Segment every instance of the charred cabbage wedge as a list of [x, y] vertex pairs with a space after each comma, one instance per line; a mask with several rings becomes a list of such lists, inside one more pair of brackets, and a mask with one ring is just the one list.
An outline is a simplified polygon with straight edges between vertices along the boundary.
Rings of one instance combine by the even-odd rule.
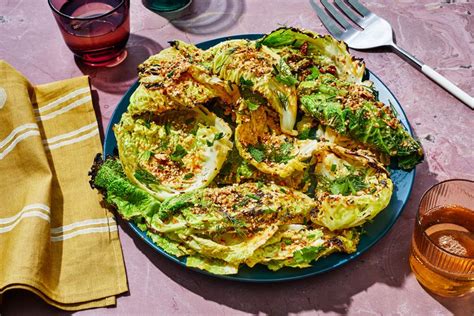
[[272, 49], [280, 55], [290, 66], [293, 71], [299, 78], [308, 76], [315, 72], [327, 72], [332, 73], [342, 80], [358, 83], [362, 82], [365, 70], [365, 64], [360, 60], [355, 58], [349, 53], [347, 45], [343, 42], [335, 39], [329, 35], [321, 35], [310, 31], [284, 27], [271, 32], [258, 41], [258, 44], [266, 46]]
[[[246, 183], [220, 188], [208, 188], [174, 197], [164, 202], [159, 212], [154, 215], [150, 228], [154, 232], [167, 235], [199, 254], [203, 258], [215, 260], [222, 266], [224, 262], [232, 267], [237, 267], [241, 264], [252, 266], [258, 263], [265, 264], [275, 270], [285, 266], [308, 266], [311, 261], [335, 251], [354, 252], [358, 236], [354, 234], [345, 245], [340, 236], [306, 224], [311, 211], [316, 204], [311, 198], [297, 191], [271, 184]], [[301, 260], [300, 253], [311, 250], [314, 245], [322, 248], [318, 256], [311, 256]], [[292, 232], [305, 230], [301, 233], [306, 239], [297, 240], [298, 236]], [[278, 251], [274, 251], [277, 243], [286, 245]]]
[[385, 168], [371, 156], [362, 151], [355, 152], [336, 145], [330, 144], [323, 150], [319, 151], [316, 156], [316, 164], [314, 172], [318, 181], [316, 188], [316, 199], [319, 204], [316, 211], [312, 213], [312, 221], [333, 231], [359, 226], [372, 219], [389, 204], [393, 189], [393, 185]]
[[238, 97], [237, 90], [224, 81], [212, 75], [208, 69], [201, 64], [203, 52], [193, 45], [178, 41], [174, 41], [172, 47], [163, 50], [158, 54], [150, 57], [138, 67], [140, 85], [130, 98], [130, 104], [127, 110], [129, 114], [136, 115], [149, 112], [158, 114], [171, 109], [190, 108], [207, 102], [215, 98], [219, 98], [228, 104], [235, 102]]
[[244, 40], [229, 40], [221, 43], [209, 49], [206, 53], [211, 61], [212, 71], [220, 78], [230, 82], [239, 86], [241, 96], [251, 108], [258, 108], [259, 106], [268, 104], [279, 114], [281, 130], [285, 133], [295, 135], [294, 127], [296, 120], [297, 108], [296, 85], [297, 81], [293, 76], [288, 66], [280, 56], [264, 46], [257, 47], [255, 42]]
[[133, 118], [128, 112], [124, 114], [119, 124], [114, 126], [120, 158], [126, 174], [133, 183], [162, 200], [177, 194], [194, 190], [209, 184], [218, 173], [233, 145], [230, 139], [232, 132], [228, 125], [221, 119], [200, 105], [191, 109], [168, 111], [159, 116], [148, 114]]
[[272, 112], [265, 107], [260, 107], [254, 110], [249, 109], [248, 105], [243, 101], [237, 114], [237, 127], [235, 131], [235, 144], [241, 156], [258, 170], [266, 174], [276, 175], [282, 178], [286, 178], [299, 172], [303, 172], [308, 166], [312, 153], [317, 149], [319, 145], [318, 141], [309, 139], [305, 140], [301, 140], [296, 137], [282, 133], [277, 121]]
[[317, 78], [299, 83], [298, 92], [302, 110], [315, 117], [322, 124], [330, 127], [340, 134], [348, 136], [390, 156], [398, 158], [398, 167], [405, 169], [411, 169], [423, 159], [423, 151], [421, 146], [408, 132], [394, 114], [392, 109], [378, 100], [371, 89], [363, 85], [353, 84], [340, 80], [331, 74], [320, 74]]

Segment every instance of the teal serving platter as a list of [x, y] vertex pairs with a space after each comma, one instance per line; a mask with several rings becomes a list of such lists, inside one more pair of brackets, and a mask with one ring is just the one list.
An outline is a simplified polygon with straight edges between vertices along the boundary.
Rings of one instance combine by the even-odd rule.
[[[392, 227], [401, 214], [410, 196], [415, 176], [415, 169], [408, 171], [401, 170], [391, 165], [391, 178], [394, 184], [394, 191], [389, 205], [370, 222], [364, 225], [365, 232], [362, 236], [356, 252], [349, 254], [335, 253], [314, 262], [312, 266], [304, 269], [292, 268], [286, 268], [276, 271], [271, 271], [261, 264], [251, 268], [243, 265], [235, 275], [214, 275], [202, 270], [191, 268], [191, 269], [211, 276], [239, 281], [254, 282], [274, 282], [292, 280], [304, 278], [332, 270], [343, 265], [356, 258], [368, 250], [384, 236]], [[130, 97], [138, 86], [138, 82], [134, 83], [120, 100], [107, 127], [103, 151], [104, 156], [115, 155], [117, 145], [115, 136], [112, 129], [113, 125], [119, 122], [122, 115], [127, 109]], [[371, 71], [367, 70], [367, 79], [371, 80], [379, 94], [379, 99], [386, 104], [391, 103], [400, 120], [410, 133], [412, 133], [408, 120], [399, 102], [385, 84]], [[153, 243], [151, 239], [133, 223], [128, 222], [135, 234], [159, 254], [164, 256], [182, 266], [186, 266], [186, 258], [178, 258], [169, 254]], [[246, 39], [253, 40], [261, 38], [264, 34], [247, 34], [213, 39], [196, 45], [202, 49], [207, 49], [223, 41], [233, 39]]]

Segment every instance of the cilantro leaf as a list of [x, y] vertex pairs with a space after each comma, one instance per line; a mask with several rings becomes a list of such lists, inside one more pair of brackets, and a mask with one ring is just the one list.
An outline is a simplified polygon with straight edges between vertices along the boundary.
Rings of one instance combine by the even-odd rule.
[[239, 80], [241, 85], [244, 86], [248, 87], [252, 87], [254, 85], [252, 81], [244, 78], [242, 75]]
[[224, 137], [224, 133], [222, 132], [218, 133], [217, 132], [214, 136], [214, 141], [222, 139]]
[[246, 102], [247, 106], [250, 111], [254, 111], [258, 109], [260, 106], [260, 104], [255, 103], [249, 100], [246, 100]]
[[305, 80], [315, 80], [319, 77], [320, 73], [319, 69], [313, 66], [310, 70], [311, 70], [311, 74], [307, 76]]
[[357, 175], [347, 175], [349, 176], [340, 177], [331, 182], [329, 189], [330, 192], [335, 195], [340, 194], [344, 196], [350, 195], [362, 190], [366, 188], [367, 184], [364, 181], [364, 177]]
[[190, 179], [194, 177], [194, 174], [192, 173], [188, 173], [186, 174], [182, 177], [186, 180]]
[[174, 152], [170, 155], [170, 159], [173, 161], [177, 162], [181, 162], [183, 157], [187, 155], [187, 151], [182, 146], [178, 144], [175, 148]]
[[253, 159], [258, 162], [262, 162], [264, 160], [265, 156], [263, 149], [264, 148], [258, 148], [253, 146], [249, 146], [248, 150]]
[[212, 141], [206, 140], [206, 142], [209, 147], [213, 146], [215, 141], [222, 139], [224, 137], [224, 133], [222, 132], [218, 133], [217, 132], [214, 136], [213, 140]]
[[250, 193], [246, 195], [248, 197], [252, 199], [257, 200], [257, 201], [261, 199], [260, 197], [255, 194]]
[[270, 160], [275, 162], [278, 163], [286, 163], [294, 157], [290, 155], [293, 148], [293, 144], [289, 143], [284, 143], [278, 148], [273, 150], [270, 155]]
[[290, 69], [289, 68], [285, 63], [286, 62], [282, 59], [281, 58], [278, 64], [279, 65], [272, 65], [273, 67], [273, 74], [275, 75], [275, 79], [280, 82], [288, 86], [294, 86], [298, 81], [291, 73]]

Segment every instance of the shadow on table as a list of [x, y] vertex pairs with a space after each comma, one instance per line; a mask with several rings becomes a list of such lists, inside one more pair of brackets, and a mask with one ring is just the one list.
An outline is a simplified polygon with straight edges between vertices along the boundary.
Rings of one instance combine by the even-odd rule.
[[474, 296], [472, 293], [463, 297], [456, 298], [446, 297], [442, 297], [428, 292], [430, 295], [447, 309], [455, 315], [461, 316], [463, 315], [470, 316], [474, 315]]
[[[423, 192], [437, 181], [434, 174], [429, 173], [427, 162], [425, 162], [418, 167], [418, 171], [411, 197], [401, 217], [387, 235], [380, 242], [356, 259], [341, 267], [329, 272], [301, 280], [269, 284], [246, 283], [219, 279], [203, 275], [180, 266], [158, 254], [138, 238], [134, 238], [136, 245], [149, 259], [156, 266], [171, 279], [178, 283], [185, 288], [204, 298], [237, 310], [252, 313], [284, 314], [305, 311], [313, 311], [334, 312], [342, 314], [347, 314], [354, 299], [359, 293], [369, 290], [375, 283], [381, 283], [391, 287], [402, 287], [407, 276], [411, 273], [408, 261], [411, 237], [417, 206]], [[125, 232], [133, 236], [134, 232], [122, 222], [122, 226]]]
[[128, 56], [122, 63], [114, 67], [92, 67], [84, 64], [76, 59], [76, 63], [82, 73], [89, 76], [92, 86], [101, 91], [114, 94], [124, 94], [128, 89], [137, 79], [137, 66], [150, 56], [158, 52], [163, 49], [159, 44], [149, 38], [134, 34], [130, 34], [129, 40], [127, 44], [127, 48]]
[[237, 23], [242, 14], [245, 12], [245, 1], [227, 0], [193, 0], [193, 2], [186, 8], [182, 10], [168, 13], [162, 12], [155, 12], [159, 15], [169, 20], [171, 24], [182, 31], [193, 34], [198, 34], [203, 35], [208, 34], [212, 34], [225, 31]]
[[105, 129], [103, 125], [102, 119], [102, 115], [101, 111], [100, 106], [99, 94], [97, 90], [91, 88], [91, 95], [94, 111], [98, 125], [99, 130], [99, 134], [101, 142], [101, 144], [103, 144], [105, 137]]

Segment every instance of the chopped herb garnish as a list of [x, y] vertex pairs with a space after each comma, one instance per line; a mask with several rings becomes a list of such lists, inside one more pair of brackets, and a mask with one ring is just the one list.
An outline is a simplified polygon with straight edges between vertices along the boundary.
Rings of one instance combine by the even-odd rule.
[[186, 174], [182, 177], [186, 180], [190, 179], [194, 177], [194, 174], [192, 173], [188, 173]]
[[166, 135], [169, 135], [171, 130], [171, 124], [168, 122], [166, 122], [164, 126], [165, 131]]
[[254, 194], [250, 194], [252, 193], [246, 195], [246, 196], [252, 199], [257, 200], [257, 201], [261, 199], [260, 197]]
[[142, 158], [144, 161], [148, 161], [151, 157], [153, 154], [154, 153], [148, 150], [145, 150], [142, 154]]
[[305, 140], [309, 138], [310, 137], [310, 133], [311, 129], [310, 128], [306, 128], [300, 132], [297, 137], [301, 140]]
[[247, 106], [250, 111], [254, 111], [258, 109], [260, 106], [260, 105], [249, 100], [246, 100], [246, 102]]
[[289, 143], [284, 143], [279, 147], [277, 147], [271, 150], [267, 157], [265, 154], [266, 151], [264, 146], [260, 144], [256, 146], [248, 146], [248, 150], [253, 159], [258, 162], [262, 162], [267, 158], [271, 162], [282, 163], [286, 163], [294, 157], [290, 155], [293, 148], [293, 144]]
[[249, 145], [248, 150], [253, 159], [258, 162], [262, 162], [264, 160], [265, 156], [262, 146], [257, 147], [251, 146], [250, 147]]
[[328, 191], [335, 195], [341, 195], [345, 196], [356, 193], [367, 188], [367, 184], [364, 181], [365, 176], [352, 174], [334, 179], [336, 180], [331, 180], [324, 178], [320, 179], [319, 183]]
[[331, 166], [331, 170], [332, 172], [336, 171], [337, 167], [337, 165], [336, 164], [332, 164]]
[[290, 70], [283, 59], [280, 59], [278, 65], [272, 65], [273, 67], [273, 73], [275, 76], [276, 80], [284, 84], [289, 86], [293, 86], [298, 82], [296, 78], [292, 75]]
[[213, 140], [212, 141], [206, 140], [206, 142], [209, 147], [213, 146], [215, 141], [222, 139], [224, 137], [224, 133], [222, 132], [218, 133], [217, 132], [214, 136]]
[[238, 207], [242, 207], [246, 205], [250, 200], [247, 196], [243, 198], [240, 202], [235, 205], [234, 204], [234, 209], [237, 209]]
[[165, 138], [166, 139], [162, 139], [161, 142], [160, 146], [159, 147], [160, 149], [165, 150], [168, 148], [169, 144], [169, 139]]
[[284, 239], [283, 242], [287, 245], [291, 245], [292, 243], [293, 242], [289, 239]]
[[252, 81], [244, 78], [245, 77], [241, 76], [239, 81], [242, 86], [251, 87], [254, 85]]
[[310, 70], [311, 70], [311, 74], [307, 76], [305, 80], [315, 80], [319, 77], [320, 73], [319, 69], [313, 66]]
[[280, 92], [277, 92], [277, 95], [280, 102], [284, 109], [287, 110], [289, 105], [288, 96]]
[[222, 139], [224, 137], [224, 133], [222, 132], [215, 134], [214, 137], [214, 141]]
[[243, 221], [231, 216], [227, 214], [225, 216], [229, 221], [233, 227], [235, 231], [238, 235], [243, 235], [243, 233], [241, 229], [246, 227], [246, 225]]
[[175, 71], [176, 70], [171, 70], [167, 75], [168, 78], [171, 78], [173, 75]]
[[175, 148], [174, 152], [170, 155], [170, 159], [173, 161], [178, 162], [182, 162], [182, 158], [187, 155], [187, 151], [182, 146], [178, 144]]
[[293, 144], [289, 143], [284, 143], [278, 148], [273, 150], [270, 155], [269, 160], [278, 163], [286, 163], [292, 159], [294, 157], [290, 155], [293, 148]]

